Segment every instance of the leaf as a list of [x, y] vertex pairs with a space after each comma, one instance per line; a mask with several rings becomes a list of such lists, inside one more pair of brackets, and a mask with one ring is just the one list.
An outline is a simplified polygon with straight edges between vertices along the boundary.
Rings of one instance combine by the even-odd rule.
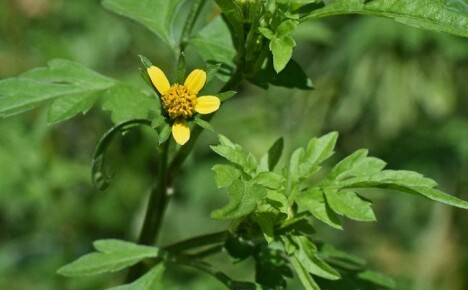
[[276, 37], [271, 40], [269, 46], [271, 51], [273, 55], [273, 66], [276, 72], [279, 73], [284, 69], [291, 58], [292, 57], [293, 49], [296, 45], [296, 43], [292, 37], [288, 36], [284, 36], [280, 38]]
[[105, 154], [108, 148], [115, 137], [121, 133], [128, 130], [133, 127], [139, 125], [144, 125], [151, 126], [150, 120], [131, 120], [116, 125], [107, 131], [101, 138], [96, 146], [93, 156], [92, 163], [92, 180], [95, 187], [102, 191], [106, 189], [109, 185], [113, 177], [106, 172], [105, 165]]
[[320, 163], [327, 159], [334, 153], [334, 149], [338, 136], [338, 132], [331, 132], [319, 138], [313, 138], [309, 143], [306, 149], [301, 148], [295, 151], [291, 157], [290, 161], [290, 165], [289, 169], [292, 180], [297, 180], [308, 177], [316, 172], [320, 169]]
[[232, 40], [230, 36], [230, 32], [226, 24], [221, 17], [217, 17], [212, 21], [189, 40], [189, 43], [195, 47], [205, 62], [210, 62], [220, 63], [231, 68], [235, 66], [233, 60], [236, 53]]
[[160, 132], [159, 131], [158, 140], [159, 144], [161, 144], [167, 141], [171, 134], [172, 130], [171, 124], [165, 123], [162, 128]]
[[368, 150], [364, 149], [361, 149], [356, 151], [335, 165], [327, 178], [334, 180], [342, 180], [352, 176], [362, 176], [374, 174], [380, 172], [386, 166], [385, 162], [377, 158], [371, 157], [367, 157]]
[[73, 262], [61, 268], [57, 272], [58, 274], [71, 277], [78, 276], [82, 276], [98, 274], [106, 272], [114, 272], [133, 265], [146, 258], [158, 257], [158, 248], [134, 244], [129, 242], [116, 240], [100, 240], [93, 243], [98, 252], [94, 252], [81, 257]]
[[277, 27], [276, 34], [280, 37], [290, 35], [296, 30], [297, 26], [297, 21], [292, 20], [288, 19], [289, 20], [284, 21]]
[[226, 241], [224, 247], [230, 256], [236, 260], [233, 262], [239, 262], [251, 256], [254, 252], [254, 244], [250, 242], [245, 240], [241, 237], [237, 236], [230, 236]]
[[196, 117], [193, 119], [196, 124], [204, 129], [209, 130], [207, 131], [215, 132], [215, 130], [213, 126], [208, 122], [198, 117]]
[[240, 178], [241, 174], [240, 170], [234, 167], [229, 165], [224, 165], [218, 164], [214, 166], [213, 166], [212, 170], [215, 171], [216, 175], [215, 178], [218, 188], [227, 187], [231, 185], [234, 181]]
[[210, 146], [212, 150], [229, 161], [240, 166], [241, 169], [247, 174], [252, 175], [256, 172], [257, 166], [257, 162], [255, 158], [252, 154], [245, 152], [243, 148], [239, 145], [233, 143], [228, 139], [224, 136], [220, 135], [219, 139], [221, 144], [222, 145]]
[[239, 50], [240, 48], [244, 46], [244, 30], [243, 26], [244, 22], [244, 18], [242, 10], [238, 3], [234, 1], [230, 0], [215, 0], [216, 3], [221, 10], [223, 14], [229, 22], [229, 28], [233, 31], [228, 31], [227, 34], [232, 36], [235, 47]]
[[468, 16], [468, 2], [467, 4], [466, 0], [445, 0], [444, 2], [443, 0], [443, 5], [448, 9], [458, 13], [463, 14], [466, 16]]
[[320, 290], [320, 288], [309, 273], [302, 265], [299, 261], [294, 255], [292, 258], [291, 256], [291, 260], [293, 267], [301, 282], [305, 288], [305, 290]]
[[468, 18], [464, 12], [457, 9], [447, 7], [444, 1], [424, 0], [375, 0], [371, 1], [359, 0], [337, 0], [320, 9], [314, 10], [300, 21], [305, 21], [328, 16], [347, 14], [361, 14], [387, 17], [399, 22], [409, 25], [429, 30], [445, 32], [466, 37], [468, 36]]
[[286, 278], [292, 278], [292, 271], [289, 265], [288, 261], [284, 255], [283, 251], [275, 250], [271, 249], [267, 247], [261, 247], [261, 248], [254, 257], [255, 259], [255, 281], [268, 289], [284, 289], [287, 285]]
[[227, 92], [223, 92], [216, 95], [221, 101], [222, 102], [223, 102], [233, 97], [237, 92], [233, 91], [225, 91]]
[[267, 188], [272, 189], [279, 189], [283, 187], [283, 183], [285, 182], [285, 178], [281, 175], [273, 172], [260, 172], [256, 177], [252, 179], [252, 182], [256, 184], [261, 185]]
[[273, 66], [273, 59], [269, 57], [264, 66], [257, 74], [249, 79], [250, 82], [262, 88], [267, 89], [270, 84], [277, 86], [289, 88], [295, 88], [303, 90], [310, 90], [314, 88], [312, 82], [303, 70], [299, 64], [292, 59], [288, 62], [285, 68], [279, 73], [276, 72]]
[[331, 209], [321, 190], [317, 188], [312, 188], [296, 197], [296, 202], [300, 209], [307, 210], [315, 217], [319, 220], [337, 229], [343, 230], [340, 220], [337, 215]]
[[148, 117], [151, 112], [157, 111], [158, 107], [158, 103], [156, 99], [143, 94], [138, 90], [130, 86], [124, 85], [116, 85], [106, 92], [106, 99], [102, 106], [103, 109], [111, 112], [111, 118], [114, 123], [121, 123], [121, 122], [133, 119], [144, 119]]
[[275, 141], [268, 151], [268, 168], [271, 172], [274, 169], [278, 162], [281, 157], [283, 151], [284, 145], [284, 138], [282, 137]]
[[215, 219], [233, 219], [241, 217], [246, 215], [254, 211], [256, 207], [258, 202], [265, 198], [267, 194], [266, 190], [262, 187], [254, 184], [250, 184], [241, 180], [235, 180], [231, 185], [228, 190], [229, 196], [229, 203], [224, 207], [220, 209], [215, 210], [211, 213], [211, 217]]
[[100, 96], [95, 93], [90, 93], [88, 94], [75, 94], [60, 98], [55, 100], [50, 106], [48, 112], [47, 120], [49, 124], [54, 123], [61, 122], [71, 118], [81, 113], [84, 114], [88, 112], [95, 103]]
[[333, 211], [339, 214], [358, 221], [375, 221], [376, 219], [373, 211], [371, 207], [371, 203], [362, 199], [355, 193], [351, 191], [345, 191], [325, 190], [325, 196], [328, 203]]
[[144, 275], [130, 284], [127, 284], [106, 289], [109, 290], [153, 290], [155, 289], [160, 290], [164, 290], [165, 288], [162, 282], [162, 278], [165, 268], [163, 263], [159, 263], [159, 264], [155, 266], [149, 271]]
[[294, 237], [295, 242], [299, 245], [299, 248], [296, 250], [295, 255], [300, 263], [306, 271], [314, 275], [330, 280], [336, 280], [340, 279], [340, 274], [333, 268], [317, 256], [317, 250], [315, 245], [306, 237], [301, 236], [299, 237]]
[[330, 263], [337, 264], [341, 267], [348, 269], [354, 270], [358, 269], [362, 269], [362, 267], [366, 265], [366, 261], [360, 257], [352, 255], [346, 252], [340, 250], [329, 244], [325, 244], [320, 247], [319, 255]]
[[77, 63], [65, 60], [56, 59], [49, 62], [47, 67], [36, 68], [17, 77], [3, 80], [0, 81], [0, 117], [4, 117], [24, 112], [62, 98], [70, 98], [66, 101], [62, 101], [54, 106], [50, 119], [54, 121], [66, 120], [76, 114], [89, 110], [90, 95], [104, 91], [114, 86], [116, 81], [99, 74]]
[[357, 277], [363, 280], [371, 282], [374, 284], [388, 288], [393, 289], [395, 286], [395, 282], [391, 278], [380, 273], [368, 270], [364, 270], [366, 271], [360, 272], [357, 276]]
[[276, 215], [270, 212], [258, 212], [253, 215], [252, 216], [252, 220], [256, 222], [259, 226], [262, 231], [264, 237], [267, 242], [270, 243], [274, 240], [274, 226], [273, 221], [275, 216]]
[[165, 117], [159, 114], [152, 120], [151, 125], [151, 127], [154, 129], [156, 129], [160, 127], [161, 126], [166, 123], [166, 121]]
[[179, 6], [182, 2], [182, 0], [173, 0], [169, 1], [165, 0], [142, 0], [138, 1], [128, 0], [104, 0], [102, 3], [103, 7], [111, 11], [136, 21], [143, 25], [159, 37], [170, 48], [174, 47], [175, 45], [172, 33], [172, 28], [174, 21], [176, 12]]

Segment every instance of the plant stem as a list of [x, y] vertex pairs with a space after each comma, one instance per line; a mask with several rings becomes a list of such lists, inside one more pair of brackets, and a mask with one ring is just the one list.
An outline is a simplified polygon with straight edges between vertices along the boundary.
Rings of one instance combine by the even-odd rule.
[[211, 265], [201, 261], [187, 258], [183, 257], [176, 257], [173, 262], [180, 265], [184, 265], [189, 266], [204, 272], [211, 275], [223, 283], [226, 287], [230, 289], [233, 283], [233, 280], [228, 276], [224, 273], [216, 269], [212, 266]]
[[200, 13], [203, 7], [206, 2], [206, 0], [194, 0], [190, 11], [188, 15], [181, 35], [180, 44], [180, 51], [184, 51], [188, 43], [190, 38], [190, 34], [193, 28], [196, 21], [197, 17]]
[[171, 252], [180, 252], [185, 250], [204, 246], [224, 242], [228, 235], [228, 231], [222, 231], [220, 232], [214, 233], [201, 236], [192, 238], [163, 247], [164, 250]]

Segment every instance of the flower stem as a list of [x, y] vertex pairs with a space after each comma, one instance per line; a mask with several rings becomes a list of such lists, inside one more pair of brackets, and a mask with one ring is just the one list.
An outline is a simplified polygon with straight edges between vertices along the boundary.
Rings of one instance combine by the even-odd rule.
[[200, 15], [200, 12], [206, 2], [206, 0], [194, 0], [190, 11], [188, 15], [181, 35], [180, 44], [180, 51], [184, 51], [186, 46], [187, 46], [190, 38], [190, 34], [193, 28], [198, 15]]

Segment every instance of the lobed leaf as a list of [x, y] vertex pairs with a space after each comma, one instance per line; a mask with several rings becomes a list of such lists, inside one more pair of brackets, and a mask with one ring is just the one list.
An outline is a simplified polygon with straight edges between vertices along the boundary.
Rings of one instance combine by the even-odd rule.
[[324, 192], [327, 201], [333, 211], [339, 214], [358, 221], [375, 221], [376, 219], [373, 211], [371, 207], [372, 203], [364, 200], [355, 193], [351, 191], [345, 191], [325, 190]]
[[215, 178], [218, 188], [227, 187], [231, 185], [234, 181], [240, 178], [241, 174], [240, 170], [230, 165], [224, 165], [218, 164], [214, 166], [213, 166], [212, 170], [216, 172]]
[[338, 217], [335, 213], [331, 208], [324, 196], [322, 190], [318, 188], [312, 188], [301, 194], [296, 197], [296, 202], [300, 209], [306, 210], [310, 212], [314, 217], [323, 222], [337, 229], [343, 229], [340, 221]]

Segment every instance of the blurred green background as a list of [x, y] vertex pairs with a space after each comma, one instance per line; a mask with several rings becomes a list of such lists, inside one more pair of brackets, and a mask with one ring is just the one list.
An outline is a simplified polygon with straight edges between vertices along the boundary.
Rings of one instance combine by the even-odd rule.
[[[383, 19], [360, 17], [339, 17], [324, 21], [304, 24], [295, 35], [298, 44], [294, 56], [315, 83], [315, 91], [302, 91], [271, 87], [268, 92], [243, 82], [237, 96], [225, 104], [213, 122], [216, 129], [258, 156], [262, 155], [276, 138], [284, 136], [286, 140], [286, 157], [295, 147], [304, 145], [312, 137], [337, 129], [340, 135], [335, 161], [359, 148], [369, 148], [372, 155], [387, 160], [389, 168], [416, 170], [437, 180], [445, 191], [468, 201], [468, 40], [448, 35], [417, 30]], [[0, 121], [0, 289], [18, 290], [37, 289], [102, 289], [120, 283], [123, 273], [83, 279], [67, 279], [54, 274], [59, 267], [90, 251], [92, 240], [104, 238], [135, 240], [143, 217], [148, 190], [155, 178], [155, 137], [150, 130], [132, 131], [113, 144], [109, 153], [110, 166], [116, 173], [114, 181], [106, 192], [98, 192], [90, 182], [90, 165], [94, 147], [100, 137], [111, 125], [109, 115], [97, 109], [59, 125], [48, 126], [46, 121], [47, 109], [43, 108]], [[2, 0], [0, 4], [0, 79], [11, 77], [56, 58], [64, 58], [80, 62], [104, 74], [144, 87], [137, 70], [139, 63], [136, 55], [143, 54], [167, 71], [174, 70], [170, 52], [149, 32], [135, 23], [107, 12], [94, 0], [69, 1], [57, 0]], [[466, 212], [400, 193], [374, 191], [365, 194], [374, 201], [378, 222], [365, 224], [346, 220], [344, 233], [316, 223], [319, 238], [366, 258], [371, 266], [395, 278], [398, 290], [468, 290], [468, 220]], [[161, 238], [163, 243], [224, 229], [227, 224], [209, 219], [209, 211], [226, 203], [226, 194], [216, 189], [211, 167], [220, 160], [207, 147], [216, 142], [216, 135], [204, 132], [193, 154], [178, 177], [175, 193], [168, 210]], [[168, 289], [222, 289], [221, 284], [211, 278], [184, 268], [170, 268], [165, 280]], [[236, 278], [247, 279], [253, 277], [251, 260], [231, 267], [223, 254], [211, 259]], [[207, 23], [216, 13], [214, 7], [208, 4], [199, 23]], [[192, 67], [201, 63], [193, 48], [189, 53]], [[300, 289], [296, 281], [291, 281], [289, 289]]]

